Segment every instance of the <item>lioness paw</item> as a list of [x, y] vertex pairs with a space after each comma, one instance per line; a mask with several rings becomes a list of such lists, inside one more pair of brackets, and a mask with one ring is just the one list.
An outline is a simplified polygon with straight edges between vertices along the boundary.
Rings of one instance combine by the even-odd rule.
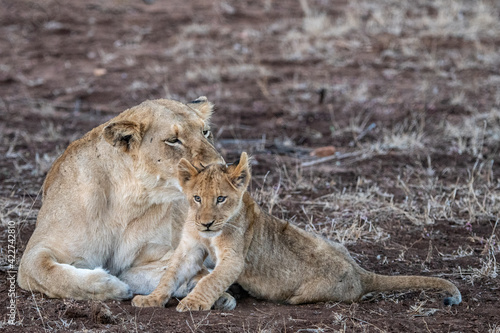
[[234, 310], [234, 307], [235, 309], [237, 303], [235, 298], [231, 295], [228, 293], [224, 292], [220, 298], [215, 302], [212, 308], [216, 310], [220, 310], [225, 311]]
[[102, 268], [97, 268], [93, 270], [82, 270], [81, 276], [85, 278], [83, 282], [84, 286], [89, 289], [89, 296], [82, 296], [83, 299], [88, 299], [105, 300], [110, 299], [123, 300], [132, 298], [132, 292], [128, 285], [116, 277], [107, 273]]
[[167, 303], [169, 298], [159, 297], [151, 295], [144, 296], [142, 295], [136, 295], [132, 300], [131, 304], [135, 307], [163, 307]]
[[176, 309], [178, 312], [195, 311], [207, 311], [211, 309], [212, 305], [212, 304], [204, 302], [199, 302], [201, 301], [196, 299], [190, 298], [189, 296], [181, 300]]

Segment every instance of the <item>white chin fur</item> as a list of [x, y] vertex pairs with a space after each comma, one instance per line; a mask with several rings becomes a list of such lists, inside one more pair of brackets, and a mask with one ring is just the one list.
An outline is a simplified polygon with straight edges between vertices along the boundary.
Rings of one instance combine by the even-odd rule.
[[219, 231], [199, 231], [199, 233], [202, 237], [207, 238], [211, 238], [219, 236], [222, 232], [222, 230], [217, 230]]

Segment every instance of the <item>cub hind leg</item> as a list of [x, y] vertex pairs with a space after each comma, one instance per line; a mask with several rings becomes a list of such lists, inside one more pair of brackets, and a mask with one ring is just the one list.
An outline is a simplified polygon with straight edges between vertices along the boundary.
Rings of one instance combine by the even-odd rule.
[[347, 270], [342, 273], [336, 273], [329, 277], [327, 276], [321, 278], [310, 280], [300, 286], [286, 302], [290, 304], [298, 304], [311, 303], [325, 301], [351, 302], [359, 299], [362, 293], [362, 286], [361, 281], [357, 274], [351, 270]]

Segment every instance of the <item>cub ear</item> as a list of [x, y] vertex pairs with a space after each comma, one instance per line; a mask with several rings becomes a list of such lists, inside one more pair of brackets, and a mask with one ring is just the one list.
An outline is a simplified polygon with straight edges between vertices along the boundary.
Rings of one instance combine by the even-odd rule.
[[251, 176], [251, 172], [248, 159], [248, 156], [246, 152], [242, 152], [239, 161], [228, 167], [227, 171], [229, 178], [230, 182], [238, 189], [246, 189], [250, 181]]
[[189, 107], [197, 111], [203, 120], [205, 121], [209, 120], [213, 112], [214, 106], [211, 102], [208, 101], [207, 97], [203, 96], [202, 96], [186, 104], [189, 106]]
[[196, 176], [198, 175], [199, 171], [187, 160], [183, 158], [182, 157], [180, 161], [178, 164], [178, 179], [181, 186], [183, 187], [192, 179]]
[[129, 152], [138, 148], [142, 140], [145, 130], [145, 125], [132, 121], [124, 120], [111, 123], [104, 128], [103, 133], [105, 139], [108, 143], [124, 152]]

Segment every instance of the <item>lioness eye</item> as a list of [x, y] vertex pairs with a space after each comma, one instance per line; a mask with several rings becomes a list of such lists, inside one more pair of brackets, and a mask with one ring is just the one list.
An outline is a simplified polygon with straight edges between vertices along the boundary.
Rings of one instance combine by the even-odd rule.
[[201, 202], [201, 198], [199, 196], [195, 195], [194, 198], [195, 202]]
[[182, 143], [177, 137], [173, 137], [173, 138], [168, 139], [164, 141], [167, 144], [171, 146], [178, 144], [182, 144]]
[[202, 132], [205, 137], [208, 138], [210, 136], [211, 132], [210, 130], [203, 130]]
[[228, 197], [224, 196], [220, 196], [218, 197], [217, 198], [217, 203], [223, 203], [226, 199]]

